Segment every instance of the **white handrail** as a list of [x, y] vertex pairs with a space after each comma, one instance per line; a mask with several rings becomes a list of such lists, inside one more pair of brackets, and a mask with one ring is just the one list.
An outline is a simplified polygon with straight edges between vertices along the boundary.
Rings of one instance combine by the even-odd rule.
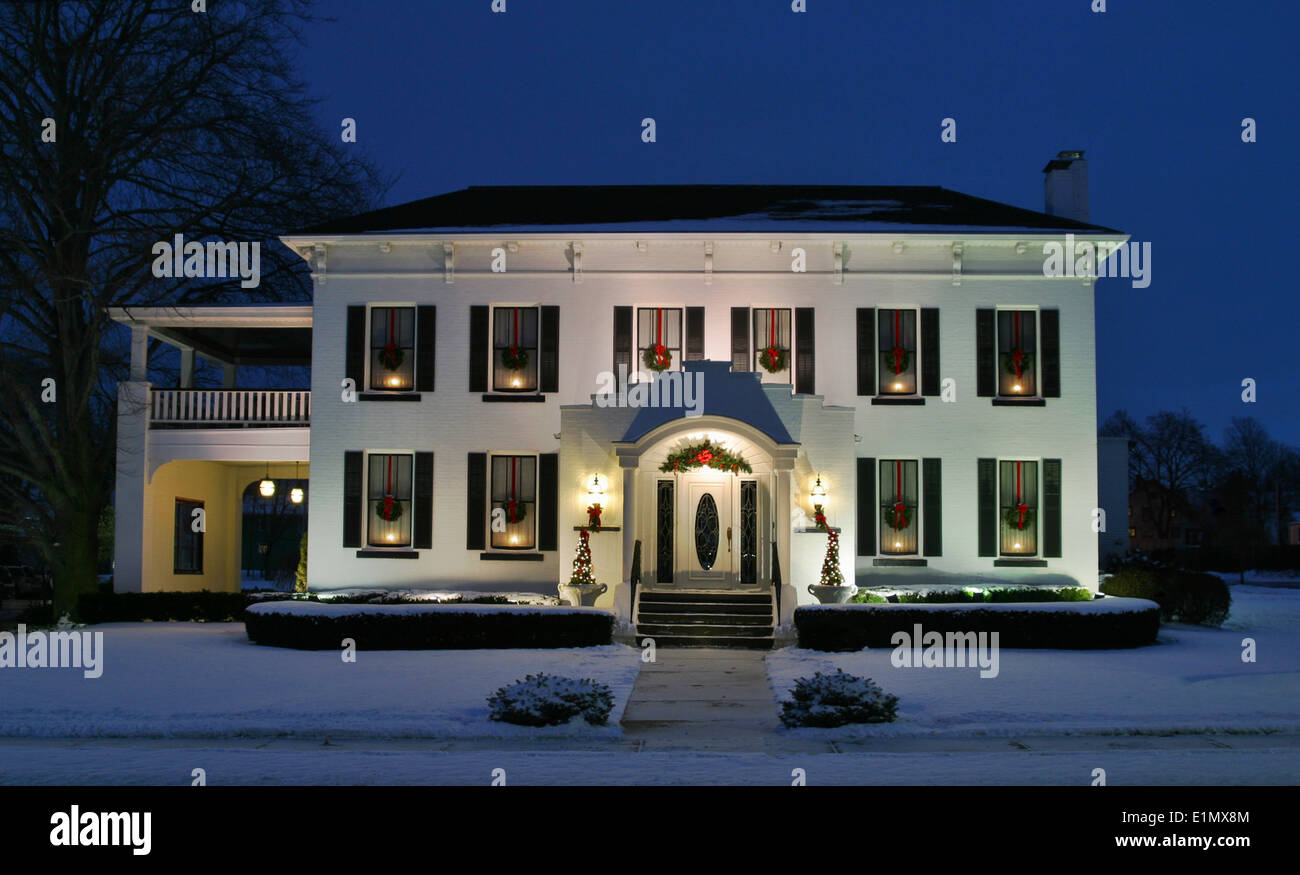
[[310, 421], [310, 390], [171, 389], [152, 389], [151, 423], [167, 424], [209, 423], [215, 425], [242, 425], [275, 424], [290, 426], [308, 425]]

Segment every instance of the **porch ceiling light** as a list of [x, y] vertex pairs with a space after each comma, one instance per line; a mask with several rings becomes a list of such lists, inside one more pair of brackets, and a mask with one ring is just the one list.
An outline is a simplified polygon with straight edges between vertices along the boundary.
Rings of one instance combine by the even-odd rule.
[[[293, 504], [301, 504], [304, 499], [304, 490], [299, 486], [294, 486], [290, 492], [290, 499]], [[298, 473], [298, 463], [295, 461], [295, 480], [299, 480]]]
[[259, 484], [259, 492], [263, 497], [270, 498], [275, 494], [276, 488], [275, 482], [269, 478], [269, 464], [268, 462], [265, 477]]

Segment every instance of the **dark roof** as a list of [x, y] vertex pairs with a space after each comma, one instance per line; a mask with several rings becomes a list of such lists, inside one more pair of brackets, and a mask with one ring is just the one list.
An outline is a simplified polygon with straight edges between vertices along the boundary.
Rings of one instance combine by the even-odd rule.
[[941, 232], [955, 230], [989, 233], [1016, 231], [1072, 231], [1121, 233], [1108, 228], [1036, 212], [934, 186], [717, 185], [620, 185], [616, 186], [476, 186], [309, 227], [295, 234], [360, 234], [380, 232], [451, 231], [469, 233], [492, 230], [548, 232], [562, 229], [607, 232], [663, 231], [668, 232], [712, 231]]
[[[725, 417], [748, 423], [779, 444], [795, 443], [764, 392], [758, 372], [732, 372], [730, 361], [683, 361], [684, 374], [701, 373], [703, 382], [707, 389], [698, 396], [701, 405], [698, 414]], [[646, 406], [640, 408], [621, 440], [625, 442], [634, 442], [661, 425], [688, 417], [684, 403], [672, 403], [665, 406]], [[662, 401], [682, 401], [669, 392], [667, 398], [661, 396]], [[680, 383], [674, 392], [681, 393]]]

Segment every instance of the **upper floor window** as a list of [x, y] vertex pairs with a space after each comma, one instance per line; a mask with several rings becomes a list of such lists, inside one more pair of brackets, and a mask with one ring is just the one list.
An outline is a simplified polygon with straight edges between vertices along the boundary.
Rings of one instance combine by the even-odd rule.
[[537, 458], [530, 455], [493, 455], [491, 459], [490, 543], [493, 548], [510, 549], [534, 549], [536, 545], [536, 524]]
[[370, 327], [369, 388], [373, 390], [410, 391], [415, 388], [415, 364], [416, 307], [410, 306], [377, 306], [370, 308]]
[[762, 374], [762, 382], [791, 382], [793, 350], [792, 335], [792, 311], [788, 308], [766, 308], [754, 307], [753, 312], [753, 329], [754, 369]]
[[917, 311], [913, 309], [885, 309], [877, 309], [878, 321], [878, 347], [880, 355], [879, 380], [879, 395], [917, 395], [918, 358], [917, 353]]
[[498, 307], [494, 308], [493, 349], [493, 390], [504, 392], [538, 392], [539, 311], [537, 307]]
[[880, 540], [881, 552], [887, 554], [915, 554], [919, 552], [919, 521], [918, 462], [914, 460], [892, 460], [882, 459], [879, 463]]
[[997, 343], [999, 379], [998, 392], [999, 396], [1020, 397], [1032, 397], [1038, 394], [1037, 370], [1038, 362], [1037, 333], [1037, 310], [999, 310], [997, 314]]
[[637, 360], [634, 364], [635, 370], [655, 372], [680, 369], [682, 358], [682, 310], [678, 308], [637, 308]]
[[200, 501], [177, 498], [175, 502], [174, 515], [174, 558], [173, 573], [178, 574], [203, 574], [203, 552], [204, 526], [199, 524], [203, 514], [194, 512], [203, 510], [205, 504]]
[[371, 547], [397, 547], [411, 545], [412, 518], [413, 455], [408, 453], [373, 453], [368, 456], [367, 477], [367, 541]]
[[1000, 554], [1015, 556], [1032, 556], [1038, 553], [1038, 526], [1039, 494], [1038, 463], [1034, 461], [1017, 460], [999, 462], [999, 514]]

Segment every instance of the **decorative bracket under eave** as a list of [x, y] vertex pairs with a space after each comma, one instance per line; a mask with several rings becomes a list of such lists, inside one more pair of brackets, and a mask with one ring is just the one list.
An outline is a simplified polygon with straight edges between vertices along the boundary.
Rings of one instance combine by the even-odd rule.
[[572, 276], [574, 284], [580, 284], [582, 281], [582, 258], [583, 246], [581, 242], [574, 241], [571, 245], [573, 254], [572, 263]]
[[837, 241], [833, 243], [833, 281], [835, 285], [843, 285], [843, 267], [844, 245], [843, 241]]
[[454, 284], [454, 244], [450, 242], [444, 242], [442, 245], [443, 252], [444, 274], [444, 280], [445, 284]]
[[712, 281], [714, 246], [713, 241], [706, 241], [704, 245], [705, 258], [704, 265], [704, 281], [706, 285], [711, 285]]
[[954, 243], [952, 247], [953, 271], [953, 286], [960, 286], [962, 279], [962, 267], [963, 243]]
[[312, 277], [318, 284], [325, 285], [327, 276], [326, 273], [326, 266], [327, 248], [325, 244], [316, 244], [311, 248], [312, 256], [311, 260], [312, 270]]

